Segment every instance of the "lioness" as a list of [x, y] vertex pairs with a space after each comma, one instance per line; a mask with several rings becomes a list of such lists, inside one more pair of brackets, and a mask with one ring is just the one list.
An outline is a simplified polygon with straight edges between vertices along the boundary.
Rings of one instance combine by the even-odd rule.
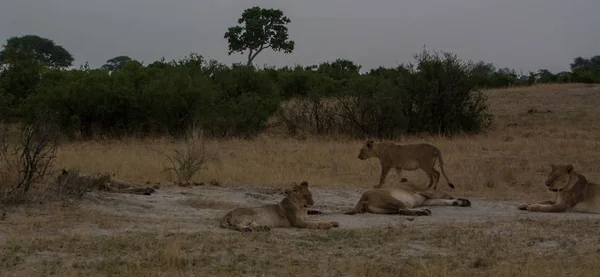
[[83, 193], [96, 189], [98, 190], [119, 193], [126, 193], [140, 195], [150, 195], [155, 192], [155, 188], [149, 187], [141, 187], [135, 184], [112, 178], [107, 174], [86, 174], [80, 173], [76, 170], [69, 169], [69, 170], [62, 169], [62, 171], [57, 178], [57, 182], [61, 188], [65, 188], [72, 193], [77, 193], [83, 195]]
[[570, 211], [588, 213], [600, 213], [600, 185], [588, 182], [584, 176], [576, 172], [571, 164], [556, 165], [550, 164], [551, 170], [545, 183], [546, 187], [552, 192], [554, 200], [547, 200], [536, 203], [526, 203], [516, 206], [520, 210], [525, 210], [535, 212], [568, 212]]
[[312, 206], [314, 203], [311, 192], [309, 191], [307, 182], [303, 181], [300, 185], [294, 184], [293, 189], [285, 191], [287, 195], [280, 203], [251, 208], [237, 208], [227, 213], [221, 220], [220, 225], [223, 228], [227, 228], [244, 232], [255, 231], [268, 231], [274, 227], [290, 227], [314, 229], [329, 229], [333, 227], [339, 227], [339, 222], [310, 222], [306, 221], [307, 213], [307, 207]]
[[426, 216], [431, 215], [431, 211], [427, 209], [415, 209], [413, 208], [424, 206], [454, 206], [467, 207], [471, 206], [470, 200], [463, 198], [456, 198], [440, 191], [428, 190], [423, 190], [410, 183], [401, 185], [397, 188], [381, 188], [371, 189], [363, 193], [360, 199], [353, 209], [342, 213], [350, 215], [366, 212], [380, 214], [395, 214], [415, 216]]
[[450, 188], [456, 187], [449, 180], [444, 171], [442, 156], [441, 151], [435, 146], [426, 143], [401, 145], [390, 142], [385, 142], [375, 143], [371, 140], [367, 140], [365, 144], [360, 150], [358, 158], [364, 160], [375, 157], [379, 159], [381, 166], [381, 172], [379, 184], [374, 186], [374, 188], [381, 188], [390, 169], [395, 168], [399, 179], [406, 181], [401, 176], [403, 170], [413, 171], [420, 168], [426, 173], [429, 180], [427, 187], [433, 186], [433, 190], [437, 188], [437, 184], [441, 173], [434, 169], [435, 161], [439, 160], [440, 169]]

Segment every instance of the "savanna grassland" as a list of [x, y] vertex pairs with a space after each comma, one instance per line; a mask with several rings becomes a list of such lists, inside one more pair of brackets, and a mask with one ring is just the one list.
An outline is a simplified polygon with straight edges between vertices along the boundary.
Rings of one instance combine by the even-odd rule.
[[[452, 192], [441, 178], [438, 188], [454, 195], [474, 199], [470, 208], [437, 207], [428, 218], [412, 218], [388, 215], [335, 216], [341, 227], [330, 230], [275, 229], [267, 233], [241, 233], [218, 229], [218, 219], [231, 208], [278, 202], [282, 197], [279, 192], [293, 183], [308, 180], [318, 208], [330, 210], [352, 206], [362, 191], [377, 183], [380, 168], [376, 160], [361, 161], [356, 157], [364, 140], [350, 140], [337, 137], [286, 136], [277, 124], [255, 139], [203, 140], [207, 158], [205, 166], [192, 180], [206, 185], [182, 188], [168, 183], [176, 181], [173, 173], [164, 169], [170, 164], [161, 153], [179, 149], [183, 142], [169, 138], [108, 140], [102, 139], [63, 143], [59, 149], [55, 168], [77, 168], [83, 172], [108, 172], [126, 181], [138, 183], [162, 183], [157, 193], [150, 196], [103, 193], [90, 193], [79, 200], [35, 201], [27, 205], [5, 207], [0, 226], [0, 276], [460, 276], [596, 276], [600, 268], [599, 217], [564, 214], [530, 216], [514, 207], [518, 201], [543, 199], [546, 195], [543, 185], [550, 163], [570, 163], [590, 180], [600, 182], [600, 86], [579, 84], [546, 85], [485, 91], [494, 120], [490, 130], [481, 135], [400, 137], [395, 142], [430, 142], [443, 151], [446, 173], [456, 187]], [[422, 171], [404, 173], [410, 181], [425, 183], [426, 178]], [[388, 174], [386, 186], [397, 185], [395, 172]], [[329, 216], [313, 216], [317, 222]], [[469, 213], [478, 215], [478, 220], [471, 220]]]

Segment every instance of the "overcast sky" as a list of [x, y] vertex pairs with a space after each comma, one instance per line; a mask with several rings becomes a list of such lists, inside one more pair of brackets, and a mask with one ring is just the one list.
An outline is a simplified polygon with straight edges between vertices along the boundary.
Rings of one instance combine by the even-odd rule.
[[380, 66], [394, 66], [398, 63], [413, 61], [412, 55], [422, 51], [424, 44], [428, 50], [441, 50], [457, 54], [460, 58], [474, 61], [483, 60], [492, 62], [498, 67], [508, 67], [525, 72], [545, 68], [555, 72], [566, 70], [574, 57], [600, 54], [600, 0], [370, 0], [330, 0], [326, 1], [306, 0], [37, 0], [0, 0], [0, 40], [4, 43], [8, 37], [33, 34], [52, 39], [73, 54], [76, 67], [88, 61], [91, 67], [100, 67], [106, 60], [119, 55], [126, 55], [146, 63], [157, 60], [164, 56], [167, 60], [180, 58], [193, 52], [228, 64], [246, 59], [238, 54], [228, 56], [227, 43], [223, 36], [228, 27], [235, 25], [243, 10], [252, 6], [281, 9], [292, 21], [289, 27], [290, 38], [297, 43], [293, 55], [267, 51], [258, 55], [255, 61], [256, 65], [268, 64], [277, 66], [298, 64], [307, 65], [343, 58], [352, 60], [362, 65], [364, 70]]

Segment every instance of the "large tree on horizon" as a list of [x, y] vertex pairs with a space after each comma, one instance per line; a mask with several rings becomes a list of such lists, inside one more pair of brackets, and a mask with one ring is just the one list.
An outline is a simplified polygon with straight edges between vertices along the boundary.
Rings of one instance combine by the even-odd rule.
[[228, 40], [229, 48], [229, 55], [235, 52], [243, 53], [248, 50], [247, 66], [250, 66], [257, 55], [266, 49], [270, 48], [274, 51], [282, 51], [285, 53], [290, 53], [294, 50], [295, 42], [289, 39], [288, 29], [285, 25], [291, 22], [289, 18], [285, 16], [281, 10], [275, 9], [267, 9], [256, 6], [244, 11], [238, 20], [238, 24], [244, 24], [240, 26], [229, 27], [228, 31], [225, 33], [224, 38]]
[[133, 59], [127, 56], [126, 56], [120, 55], [122, 56], [117, 56], [106, 61], [107, 62], [103, 65], [101, 67], [102, 70], [111, 71], [117, 71], [121, 69], [124, 65], [131, 61], [135, 61]]
[[19, 37], [15, 36], [8, 38], [0, 53], [0, 64], [9, 65], [18, 60], [31, 59], [42, 63], [51, 68], [65, 68], [71, 66], [74, 60], [73, 56], [63, 47], [55, 43], [53, 40], [35, 35], [24, 35]]

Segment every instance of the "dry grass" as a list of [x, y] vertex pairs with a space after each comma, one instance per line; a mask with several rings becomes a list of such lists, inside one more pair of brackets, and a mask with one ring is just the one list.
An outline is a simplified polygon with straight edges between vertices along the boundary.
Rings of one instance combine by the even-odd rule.
[[[56, 208], [32, 210], [24, 207], [30, 214], [8, 224], [0, 223], [0, 276], [37, 276], [41, 275], [78, 276], [451, 276], [465, 275], [486, 276], [594, 276], [600, 268], [600, 255], [598, 251], [598, 223], [590, 220], [543, 222], [519, 220], [500, 223], [446, 224], [439, 226], [354, 230], [304, 231], [301, 235], [279, 232], [248, 234], [233, 233], [217, 234], [206, 231], [163, 237], [160, 231], [146, 233], [121, 231], [121, 222], [135, 219], [77, 209]], [[492, 129], [486, 134], [450, 138], [436, 137], [403, 137], [396, 140], [403, 143], [424, 141], [435, 144], [443, 151], [447, 174], [457, 186], [455, 194], [489, 198], [522, 200], [545, 196], [541, 186], [551, 163], [571, 163], [590, 180], [600, 182], [600, 109], [600, 86], [571, 85], [548, 85], [488, 91], [490, 107], [495, 117]], [[252, 140], [206, 141], [207, 169], [198, 173], [192, 181], [218, 180], [224, 184], [246, 184], [250, 186], [288, 187], [290, 183], [305, 180], [317, 187], [368, 188], [377, 182], [380, 168], [377, 160], [361, 161], [356, 157], [363, 142], [310, 137], [300, 141], [268, 133]], [[182, 146], [181, 142], [163, 139], [75, 142], [66, 144], [58, 152], [57, 166], [78, 168], [83, 172], [110, 172], [120, 179], [138, 183], [175, 181], [173, 174], [163, 170], [170, 164], [155, 149], [168, 151]], [[226, 209], [231, 207], [226, 200], [199, 197], [186, 200], [186, 204], [195, 208]], [[109, 235], [101, 232], [81, 233], [68, 226], [91, 226], [98, 230], [113, 230]], [[425, 175], [420, 171], [407, 173], [406, 178], [426, 182]], [[393, 186], [397, 181], [393, 171], [387, 178], [387, 186]]]
[[[600, 114], [596, 107], [600, 105], [599, 88], [586, 85], [571, 84], [567, 85], [544, 85], [500, 91], [488, 91], [490, 106], [496, 118], [493, 128], [486, 134], [451, 138], [435, 137], [398, 137], [397, 142], [430, 142], [442, 149], [448, 175], [457, 186], [458, 194], [499, 198], [519, 198], [522, 193], [535, 193], [549, 168], [548, 163], [573, 163], [579, 171], [593, 180], [600, 180], [600, 175], [596, 170], [600, 165], [600, 156], [592, 154], [600, 145]], [[377, 182], [380, 168], [376, 160], [361, 161], [356, 157], [363, 141], [349, 141], [310, 137], [301, 141], [267, 134], [252, 140], [228, 140], [222, 141], [206, 140], [206, 148], [208, 157], [207, 168], [196, 175], [195, 181], [214, 179], [227, 183], [282, 187], [305, 179], [316, 186], [368, 188]], [[58, 165], [64, 167], [78, 167], [82, 172], [101, 171], [113, 173], [120, 178], [131, 182], [160, 181], [175, 181], [174, 176], [163, 169], [169, 165], [164, 158], [151, 149], [170, 150], [181, 146], [181, 142], [164, 139], [139, 140], [127, 139], [120, 141], [97, 141], [72, 143], [62, 147], [58, 155]], [[421, 171], [406, 173], [407, 178], [425, 183], [426, 177]], [[391, 172], [386, 182], [391, 185], [397, 182], [395, 173]]]
[[600, 269], [600, 255], [596, 246], [598, 231], [596, 222], [581, 220], [561, 223], [525, 221], [459, 225], [451, 224], [423, 229], [413, 228], [387, 228], [376, 230], [348, 230], [310, 231], [300, 236], [276, 232], [266, 233], [231, 233], [215, 235], [207, 232], [188, 234], [179, 233], [168, 237], [144, 233], [124, 233], [113, 236], [92, 236], [75, 233], [57, 237], [15, 238], [6, 243], [0, 256], [3, 267], [20, 276], [56, 275], [61, 276], [375, 276], [589, 276]]

